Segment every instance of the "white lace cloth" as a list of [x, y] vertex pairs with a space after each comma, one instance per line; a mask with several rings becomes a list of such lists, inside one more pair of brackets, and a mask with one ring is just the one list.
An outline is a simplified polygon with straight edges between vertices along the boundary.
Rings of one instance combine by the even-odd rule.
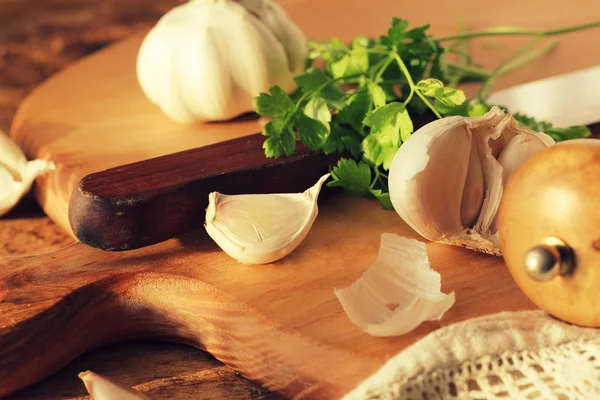
[[368, 399], [436, 400], [441, 399], [513, 400], [528, 399], [559, 400], [600, 399], [600, 330], [573, 326], [557, 320], [540, 311], [523, 311], [490, 315], [454, 324], [437, 330], [406, 349], [390, 360], [378, 371], [345, 396], [345, 400]]

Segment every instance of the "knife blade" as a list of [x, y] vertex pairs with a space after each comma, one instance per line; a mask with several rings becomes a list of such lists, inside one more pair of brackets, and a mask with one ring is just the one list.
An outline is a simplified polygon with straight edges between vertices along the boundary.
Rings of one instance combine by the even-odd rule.
[[600, 65], [589, 68], [538, 80], [515, 86], [492, 93], [488, 98], [487, 103], [506, 107], [512, 113], [523, 113], [540, 120], [551, 122], [555, 127], [562, 128], [577, 125], [589, 125], [600, 122]]

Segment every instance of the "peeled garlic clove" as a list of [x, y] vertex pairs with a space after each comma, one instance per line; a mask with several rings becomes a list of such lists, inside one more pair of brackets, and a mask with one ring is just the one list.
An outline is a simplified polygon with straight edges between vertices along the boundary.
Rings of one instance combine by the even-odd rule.
[[141, 393], [117, 383], [103, 376], [90, 371], [86, 371], [79, 374], [78, 376], [83, 382], [92, 400], [149, 400], [149, 398], [142, 393]]
[[439, 320], [455, 301], [454, 291], [447, 295], [441, 292], [441, 276], [430, 267], [425, 243], [384, 232], [381, 237], [381, 243], [378, 257], [373, 265], [353, 285], [341, 290], [335, 290], [335, 294], [351, 321], [365, 332], [375, 336], [398, 336], [411, 331], [427, 320]]
[[25, 156], [19, 147], [4, 133], [0, 132], [0, 216], [4, 215], [12, 209], [30, 189], [35, 179], [39, 176], [55, 168], [54, 163], [43, 160], [34, 160], [28, 162]]
[[330, 177], [327, 173], [312, 187], [302, 193], [284, 194], [266, 194], [226, 195], [214, 192], [209, 195], [209, 205], [206, 211], [206, 220], [205, 227], [210, 237], [229, 255], [244, 264], [267, 264], [278, 260], [289, 254], [304, 240], [318, 214], [317, 199], [323, 183]]
[[437, 120], [419, 129], [400, 147], [390, 167], [389, 180], [390, 198], [395, 209], [405, 222], [426, 239], [464, 247], [496, 255], [500, 254], [496, 217], [505, 184], [517, 168], [534, 154], [555, 143], [550, 136], [521, 127], [513, 118], [494, 106], [488, 113], [481, 117], [469, 118], [457, 116]]

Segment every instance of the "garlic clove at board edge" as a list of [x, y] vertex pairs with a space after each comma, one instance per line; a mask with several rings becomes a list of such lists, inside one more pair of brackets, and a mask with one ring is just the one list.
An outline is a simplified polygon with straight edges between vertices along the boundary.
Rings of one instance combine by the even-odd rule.
[[554, 140], [544, 133], [532, 131], [519, 125], [514, 118], [497, 107], [493, 108], [482, 117], [464, 117], [456, 116], [439, 119], [428, 124], [413, 133], [400, 147], [392, 162], [389, 173], [389, 184], [390, 198], [395, 210], [407, 224], [426, 239], [495, 255], [500, 255], [497, 224], [497, 214], [504, 186], [516, 168], [534, 154], [554, 144]]
[[389, 337], [403, 335], [413, 330], [425, 321], [441, 319], [445, 313], [455, 302], [455, 292], [448, 294], [441, 293], [441, 275], [430, 267], [425, 243], [385, 232], [381, 237], [380, 247], [377, 259], [356, 282], [346, 288], [334, 291], [349, 319], [363, 331], [371, 335], [381, 337]]
[[272, 263], [288, 255], [300, 245], [307, 235], [313, 224], [318, 214], [317, 198], [324, 183], [329, 177], [328, 173], [319, 179], [312, 187], [301, 193], [252, 194], [232, 195], [227, 195], [216, 192], [210, 193], [206, 216], [205, 229], [209, 235], [225, 253], [243, 264], [251, 265]]
[[90, 395], [91, 400], [151, 400], [146, 395], [133, 389], [116, 382], [104, 376], [88, 370], [78, 374], [78, 376], [82, 381], [87, 391]]
[[43, 160], [36, 160], [28, 161], [22, 151], [7, 135], [0, 131], [0, 218], [10, 212], [29, 191], [35, 179], [40, 176], [56, 168], [54, 162]]

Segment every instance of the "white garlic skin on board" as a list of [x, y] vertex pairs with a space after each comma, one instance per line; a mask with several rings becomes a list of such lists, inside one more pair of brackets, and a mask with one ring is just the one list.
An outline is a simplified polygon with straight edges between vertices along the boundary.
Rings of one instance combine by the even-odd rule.
[[137, 78], [143, 92], [150, 101], [159, 107], [169, 118], [182, 123], [227, 120], [253, 110], [252, 99], [276, 84], [289, 93], [296, 87], [293, 78], [304, 70], [307, 53], [306, 39], [303, 33], [277, 4], [270, 0], [192, 0], [167, 12], [145, 37], [139, 50], [137, 61]]
[[402, 145], [395, 156], [389, 171], [389, 188], [391, 201], [396, 211], [405, 222], [426, 239], [464, 247], [500, 256], [497, 222], [497, 214], [504, 186], [516, 170], [534, 154], [554, 144], [554, 140], [544, 133], [532, 131], [521, 126], [510, 116], [497, 107], [493, 108], [482, 117], [466, 117], [456, 116], [439, 119], [424, 126], [415, 132]]
[[206, 211], [206, 217], [205, 228], [210, 237], [231, 257], [244, 264], [268, 264], [285, 257], [298, 247], [306, 237], [318, 214], [317, 200], [323, 183], [330, 177], [327, 173], [312, 187], [301, 193], [252, 194], [238, 195], [226, 195], [214, 192], [209, 195], [209, 205]]
[[0, 217], [8, 213], [27, 193], [30, 189], [35, 179], [39, 176], [51, 170], [55, 169], [55, 165], [51, 161], [39, 160], [28, 161], [22, 151], [7, 135], [0, 131]]

